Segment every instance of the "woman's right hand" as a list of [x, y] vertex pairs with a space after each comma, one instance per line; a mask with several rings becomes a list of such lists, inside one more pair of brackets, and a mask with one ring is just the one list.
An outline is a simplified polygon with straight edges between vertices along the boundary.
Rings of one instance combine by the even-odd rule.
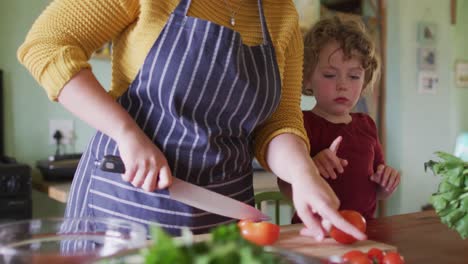
[[140, 128], [136, 126], [123, 131], [117, 136], [116, 141], [118, 145], [121, 158], [125, 166], [126, 170], [122, 177], [123, 180], [129, 182], [134, 186], [142, 189], [146, 191], [151, 192], [157, 189], [163, 189], [169, 187], [172, 183], [172, 174], [170, 168], [164, 155], [161, 151], [148, 137]]
[[166, 159], [162, 152], [158, 148], [137, 125], [134, 120], [125, 109], [112, 98], [100, 84], [90, 69], [84, 69], [79, 72], [64, 86], [59, 95], [58, 99], [61, 104], [71, 112], [91, 126], [114, 139], [118, 145], [121, 157], [126, 169], [123, 179], [129, 182], [136, 187], [140, 187], [146, 191], [151, 191], [166, 188], [172, 184], [172, 175]]
[[339, 158], [336, 154], [340, 144], [342, 140], [342, 136], [338, 136], [332, 143], [329, 148], [325, 149], [321, 151], [312, 158], [317, 168], [322, 176], [327, 179], [336, 179], [337, 177], [335, 170], [339, 173], [343, 173], [344, 169], [348, 164], [347, 160]]

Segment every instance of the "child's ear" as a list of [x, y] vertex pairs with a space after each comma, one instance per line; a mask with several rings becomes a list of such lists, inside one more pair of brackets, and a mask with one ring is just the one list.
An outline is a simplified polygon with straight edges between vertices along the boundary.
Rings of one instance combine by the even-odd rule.
[[310, 89], [311, 81], [309, 77], [308, 79], [304, 80], [303, 87], [306, 89]]
[[311, 86], [313, 78], [313, 74], [311, 73], [309, 73], [304, 79], [303, 83], [303, 87], [305, 87], [307, 89], [311, 89]]
[[312, 81], [310, 80], [304, 80], [303, 87], [303, 91], [302, 91], [304, 95], [311, 95], [313, 94], [312, 89]]

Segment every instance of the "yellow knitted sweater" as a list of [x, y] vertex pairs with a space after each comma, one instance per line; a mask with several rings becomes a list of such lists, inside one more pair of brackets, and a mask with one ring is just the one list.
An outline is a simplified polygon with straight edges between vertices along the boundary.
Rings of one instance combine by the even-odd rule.
[[[84, 68], [90, 68], [89, 60], [94, 51], [110, 40], [113, 42], [112, 65], [112, 83], [108, 93], [115, 98], [123, 94], [135, 77], [145, 58], [179, 0], [54, 0], [36, 21], [18, 51], [18, 58], [29, 70], [38, 82], [45, 88], [50, 99], [56, 100], [63, 86], [77, 73]], [[282, 81], [282, 97], [279, 107], [269, 120], [256, 130], [255, 139], [255, 150], [257, 159], [266, 169], [265, 153], [268, 142], [280, 133], [291, 133], [299, 136], [308, 142], [303, 126], [302, 115], [300, 107], [300, 95], [302, 79], [303, 44], [298, 24], [298, 16], [292, 0], [263, 0], [264, 10], [270, 34], [275, 48]], [[231, 28], [229, 21], [231, 14], [235, 14], [236, 24], [234, 29], [240, 33], [245, 44], [254, 46], [263, 42], [257, 0], [232, 1], [214, 0], [192, 0], [188, 15], [212, 21]]]

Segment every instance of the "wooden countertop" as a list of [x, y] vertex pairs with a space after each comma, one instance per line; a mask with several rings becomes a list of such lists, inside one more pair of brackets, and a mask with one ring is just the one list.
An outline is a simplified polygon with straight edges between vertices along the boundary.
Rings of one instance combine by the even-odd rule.
[[41, 179], [34, 179], [33, 177], [32, 183], [32, 187], [33, 189], [46, 194], [48, 195], [48, 197], [59, 202], [66, 203], [68, 199], [69, 189], [70, 191], [71, 182], [55, 182], [45, 181]]
[[[63, 203], [67, 202], [71, 184], [71, 182], [53, 182], [45, 181], [41, 178], [37, 177], [34, 177], [32, 183], [34, 189], [41, 192], [47, 194], [50, 198]], [[276, 177], [273, 173], [264, 171], [254, 171], [254, 175], [253, 180], [254, 190], [257, 194], [259, 192], [270, 191], [277, 191], [278, 189], [276, 181]]]
[[[397, 250], [405, 259], [405, 263], [412, 264], [424, 264], [428, 263], [441, 264], [458, 264], [467, 263], [468, 257], [468, 239], [464, 240], [453, 230], [441, 223], [439, 218], [434, 211], [424, 211], [414, 213], [378, 218], [367, 223], [367, 232], [369, 240], [365, 241], [361, 241], [350, 245], [342, 245], [338, 244], [329, 237], [320, 243], [311, 238], [298, 235], [302, 225], [285, 225], [281, 226], [281, 232], [279, 240], [272, 246], [274, 246], [311, 256], [326, 259], [331, 256], [335, 256], [355, 249], [366, 251], [371, 247], [375, 247], [385, 250]], [[207, 234], [195, 236], [197, 242], [208, 238]]]
[[[370, 244], [382, 249], [387, 249], [396, 248], [399, 253], [405, 258], [405, 263], [432, 263], [455, 264], [468, 263], [468, 239], [464, 240], [456, 232], [440, 222], [440, 219], [433, 210], [421, 212], [385, 217], [372, 220], [367, 223], [367, 229], [368, 241], [363, 241], [350, 245], [342, 245], [338, 247], [336, 242], [332, 241], [330, 243], [331, 238], [320, 243], [315, 241], [311, 238], [304, 237], [300, 237], [297, 231], [295, 237], [287, 236], [281, 237], [276, 246], [299, 252], [303, 254], [319, 257], [324, 257], [331, 256], [326, 252], [341, 252], [341, 254], [354, 249], [367, 250]], [[303, 226], [299, 225], [290, 225], [286, 226], [281, 226], [281, 233], [287, 232], [292, 229], [298, 230]]]
[[440, 222], [440, 219], [433, 210], [381, 218], [369, 222], [367, 232], [369, 238], [378, 241], [397, 246], [398, 250], [405, 258], [406, 263], [432, 263], [459, 264], [468, 262], [468, 239], [463, 240], [456, 232]]

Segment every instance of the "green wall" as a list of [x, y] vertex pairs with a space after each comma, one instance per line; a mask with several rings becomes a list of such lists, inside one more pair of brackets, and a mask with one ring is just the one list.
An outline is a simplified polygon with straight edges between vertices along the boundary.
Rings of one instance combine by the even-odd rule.
[[[55, 152], [55, 145], [49, 145], [48, 135], [49, 131], [48, 124], [49, 119], [65, 119], [74, 120], [76, 139], [74, 146], [67, 146], [67, 152], [82, 152], [94, 130], [81, 121], [76, 119], [58, 104], [49, 101], [43, 89], [39, 86], [22, 65], [17, 62], [16, 51], [24, 39], [33, 22], [50, 1], [46, 0], [16, 0], [12, 1], [0, 0], [0, 34], [1, 38], [0, 47], [0, 67], [4, 72], [4, 98], [6, 155], [14, 157], [19, 161], [30, 164], [33, 169], [34, 178], [38, 175], [38, 171], [34, 168], [36, 160], [43, 159]], [[33, 192], [33, 199], [34, 217], [38, 217], [63, 214], [63, 204], [51, 200], [41, 193]], [[104, 85], [110, 84], [110, 61], [93, 61], [93, 70]]]
[[[24, 39], [33, 22], [50, 1], [44, 0], [18, 0], [16, 1], [2, 1], [0, 20], [2, 36], [6, 36], [0, 44], [0, 67], [4, 70], [5, 84], [6, 118], [5, 122], [6, 132], [6, 153], [21, 161], [30, 163], [54, 153], [54, 145], [49, 145], [48, 136], [48, 119], [70, 119], [74, 121], [76, 136], [76, 142], [74, 146], [68, 147], [67, 152], [82, 151], [92, 133], [91, 129], [84, 123], [76, 119], [62, 108], [58, 103], [50, 103], [43, 89], [39, 86], [22, 65], [17, 62], [16, 51]], [[94, 72], [100, 77], [108, 77], [100, 80], [105, 84], [110, 83], [108, 75], [109, 62], [94, 61]]]
[[[437, 0], [388, 1], [388, 41], [387, 45], [388, 61], [386, 70], [387, 76], [387, 103], [386, 107], [387, 115], [387, 159], [388, 163], [400, 169], [402, 173], [402, 182], [398, 192], [390, 201], [390, 214], [410, 212], [419, 210], [422, 205], [428, 202], [430, 195], [436, 190], [439, 179], [430, 173], [424, 173], [423, 162], [434, 158], [433, 152], [440, 150], [453, 153], [455, 138], [466, 121], [461, 117], [466, 114], [467, 109], [460, 104], [468, 98], [466, 91], [461, 91], [454, 85], [454, 62], [460, 55], [467, 40], [466, 35], [468, 29], [466, 22], [462, 22], [461, 14], [467, 12], [467, 0], [458, 0], [458, 11], [459, 23], [451, 26], [450, 19], [450, 2]], [[418, 75], [417, 48], [421, 45], [418, 41], [417, 34], [417, 25], [422, 21], [434, 23], [438, 26], [436, 48], [437, 71], [439, 78], [439, 84], [436, 94], [419, 94], [417, 90], [418, 84]]]
[[[468, 0], [458, 0], [457, 13], [457, 22], [455, 30], [456, 34], [455, 41], [456, 45], [455, 60], [463, 60], [468, 62], [468, 16], [466, 15], [468, 11]], [[460, 131], [468, 131], [468, 118], [465, 117], [468, 112], [468, 105], [467, 101], [468, 97], [468, 88], [457, 88], [455, 94], [457, 104], [459, 128]]]

